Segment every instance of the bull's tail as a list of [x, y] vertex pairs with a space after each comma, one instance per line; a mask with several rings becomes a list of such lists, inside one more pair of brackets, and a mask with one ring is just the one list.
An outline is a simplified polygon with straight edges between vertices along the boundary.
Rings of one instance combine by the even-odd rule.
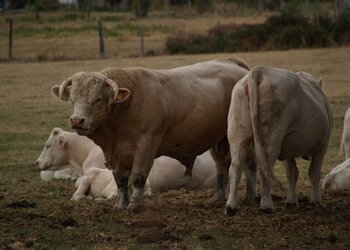
[[274, 187], [283, 192], [286, 191], [281, 183], [276, 177], [273, 172], [273, 168], [268, 166], [265, 152], [262, 143], [259, 127], [260, 116], [259, 111], [259, 86], [261, 79], [261, 70], [253, 70], [251, 75], [251, 79], [247, 82], [251, 83], [251, 86], [248, 86], [250, 95], [250, 115], [252, 123], [253, 134], [255, 151], [255, 155], [257, 166], [260, 172], [272, 187]]

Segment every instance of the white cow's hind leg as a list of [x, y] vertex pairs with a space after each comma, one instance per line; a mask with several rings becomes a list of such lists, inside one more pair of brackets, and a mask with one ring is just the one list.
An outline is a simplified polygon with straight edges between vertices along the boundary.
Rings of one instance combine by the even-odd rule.
[[[242, 201], [242, 204], [255, 204], [256, 192], [256, 167], [255, 162], [249, 162], [245, 168], [243, 169], [245, 177], [246, 184], [244, 197]], [[252, 158], [250, 160], [254, 159], [254, 156], [252, 156]]]
[[263, 176], [261, 176], [260, 181], [261, 198], [260, 205], [260, 209], [266, 212], [271, 212], [275, 211], [275, 208], [272, 199], [270, 186], [267, 181]]
[[225, 213], [228, 215], [234, 215], [237, 211], [238, 207], [237, 194], [238, 186], [241, 176], [242, 170], [239, 166], [238, 164], [232, 163], [229, 171], [230, 185], [228, 200], [227, 200]]
[[299, 173], [296, 163], [295, 159], [293, 158], [294, 159], [289, 159], [285, 161], [286, 168], [286, 172], [288, 184], [287, 204], [288, 205], [294, 205], [298, 206], [298, 199], [296, 193], [296, 184], [298, 179]]

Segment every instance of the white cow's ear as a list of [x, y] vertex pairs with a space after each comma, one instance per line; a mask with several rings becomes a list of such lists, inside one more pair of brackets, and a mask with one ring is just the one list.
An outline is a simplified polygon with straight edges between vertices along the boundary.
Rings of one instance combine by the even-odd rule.
[[60, 147], [64, 147], [66, 144], [66, 140], [67, 140], [65, 136], [63, 135], [59, 135], [57, 139], [58, 143], [58, 144]]
[[123, 102], [128, 99], [131, 94], [131, 91], [129, 89], [123, 88], [119, 88], [118, 94], [115, 97], [115, 101], [119, 103]]
[[57, 127], [52, 130], [52, 134], [56, 136], [62, 132], [62, 129]]

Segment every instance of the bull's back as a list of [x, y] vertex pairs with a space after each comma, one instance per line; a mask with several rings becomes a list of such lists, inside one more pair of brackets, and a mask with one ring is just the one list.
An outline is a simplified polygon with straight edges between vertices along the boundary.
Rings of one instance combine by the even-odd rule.
[[215, 60], [184, 67], [176, 68], [165, 72], [159, 77], [167, 79], [162, 82], [166, 90], [168, 119], [172, 121], [165, 135], [160, 149], [171, 156], [175, 156], [184, 152], [191, 154], [200, 154], [212, 146], [226, 135], [227, 127], [227, 118], [231, 97], [232, 90], [237, 81], [243, 77], [249, 71], [239, 66], [234, 62], [229, 60]]

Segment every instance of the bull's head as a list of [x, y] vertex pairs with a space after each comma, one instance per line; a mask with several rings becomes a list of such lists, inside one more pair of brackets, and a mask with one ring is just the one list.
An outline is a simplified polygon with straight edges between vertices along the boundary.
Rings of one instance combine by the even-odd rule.
[[62, 82], [61, 86], [55, 85], [52, 89], [53, 95], [64, 101], [71, 101], [73, 105], [74, 109], [73, 113], [70, 118], [71, 127], [80, 135], [89, 135], [101, 125], [109, 116], [113, 107], [116, 103], [120, 103], [126, 100], [130, 95], [130, 90], [124, 88], [120, 88], [116, 82], [97, 72], [81, 72], [76, 74]]
[[63, 166], [68, 164], [67, 150], [65, 149], [66, 143], [66, 138], [63, 132], [60, 128], [54, 128], [51, 133], [49, 138], [46, 143], [41, 153], [36, 162], [37, 165], [40, 170], [58, 170]]

